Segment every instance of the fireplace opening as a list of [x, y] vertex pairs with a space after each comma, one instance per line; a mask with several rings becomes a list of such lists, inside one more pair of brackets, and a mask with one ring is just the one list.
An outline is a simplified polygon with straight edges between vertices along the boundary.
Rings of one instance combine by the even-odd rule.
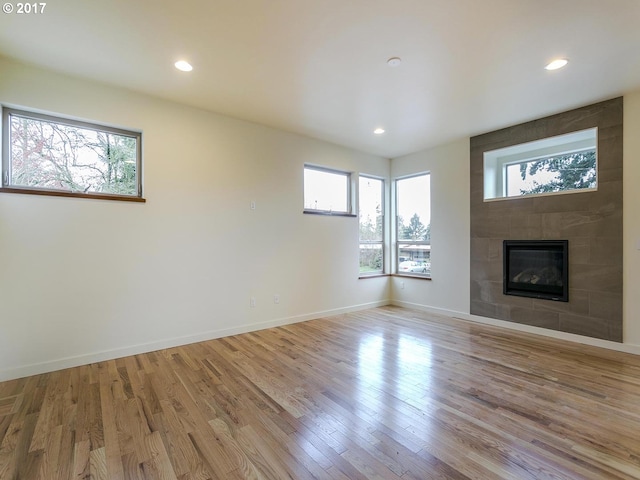
[[503, 291], [505, 295], [512, 295], [568, 302], [568, 240], [539, 240], [535, 241], [521, 240], [504, 240], [503, 245]]

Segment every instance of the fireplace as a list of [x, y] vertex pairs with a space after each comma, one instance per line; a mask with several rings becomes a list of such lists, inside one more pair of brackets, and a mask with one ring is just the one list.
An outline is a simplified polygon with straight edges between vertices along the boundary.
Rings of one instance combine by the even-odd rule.
[[504, 240], [503, 245], [503, 294], [512, 295], [568, 302], [568, 240]]

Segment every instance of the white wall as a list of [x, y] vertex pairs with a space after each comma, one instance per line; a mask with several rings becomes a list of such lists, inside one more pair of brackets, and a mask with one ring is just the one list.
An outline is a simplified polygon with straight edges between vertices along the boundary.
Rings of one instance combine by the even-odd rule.
[[623, 301], [624, 323], [623, 327], [624, 343], [640, 346], [640, 90], [624, 96], [624, 134], [623, 193]]
[[[54, 112], [143, 131], [145, 204], [7, 194], [0, 194], [0, 380], [329, 314], [393, 302], [469, 318], [469, 139], [464, 139], [391, 161], [326, 143], [134, 93], [17, 64], [0, 57], [0, 103]], [[432, 280], [386, 277], [358, 280], [357, 218], [302, 215], [302, 169], [305, 162], [392, 178], [425, 171], [432, 174]], [[640, 216], [637, 212], [640, 205], [640, 91], [625, 96], [624, 179], [624, 342], [627, 347], [640, 347]], [[257, 308], [249, 308], [250, 296], [257, 298]], [[275, 306], [272, 295], [279, 294], [282, 302]], [[255, 212], [248, 209], [252, 199], [257, 205]], [[568, 335], [537, 331], [564, 338]]]
[[[318, 316], [362, 307], [389, 303], [388, 278], [358, 280], [358, 218], [302, 215], [303, 164], [307, 162], [389, 178], [390, 161], [323, 142], [138, 94], [17, 64], [0, 58], [0, 103], [48, 111], [143, 131], [145, 204], [0, 193], [0, 380]], [[251, 295], [257, 298], [257, 308], [248, 307]], [[273, 304], [273, 294], [280, 294], [280, 305]], [[255, 211], [249, 209], [251, 200], [257, 202]]]
[[[431, 175], [431, 264], [432, 280], [403, 277], [392, 277], [392, 296], [395, 304], [405, 306], [422, 307], [450, 312], [470, 313], [470, 183], [469, 139], [464, 139], [432, 149], [393, 159], [391, 172], [392, 178], [428, 171]], [[400, 288], [404, 282], [404, 289]]]
[[[624, 95], [624, 262], [623, 271], [624, 321], [624, 341], [622, 345], [590, 338], [469, 315], [469, 167], [469, 141], [464, 140], [392, 160], [391, 178], [424, 171], [432, 171], [432, 281], [396, 277], [392, 279], [392, 296], [394, 304], [408, 306], [455, 315], [472, 320], [579, 342], [636, 353], [640, 353], [640, 255], [640, 186], [640, 113], [640, 91]], [[405, 285], [404, 291], [399, 288], [403, 280]]]

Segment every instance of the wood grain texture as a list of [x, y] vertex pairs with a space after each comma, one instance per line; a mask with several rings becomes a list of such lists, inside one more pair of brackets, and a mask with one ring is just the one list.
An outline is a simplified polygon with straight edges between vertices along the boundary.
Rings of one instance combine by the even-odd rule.
[[640, 357], [474, 324], [465, 321], [394, 307], [384, 307], [235, 336], [0, 383], [0, 480], [133, 479], [192, 480], [265, 479], [640, 479]]

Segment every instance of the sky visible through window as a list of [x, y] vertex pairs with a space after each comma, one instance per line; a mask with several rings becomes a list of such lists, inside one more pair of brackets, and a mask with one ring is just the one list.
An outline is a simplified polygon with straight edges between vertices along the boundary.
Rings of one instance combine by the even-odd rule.
[[507, 187], [507, 197], [521, 196], [523, 191], [531, 190], [536, 184], [546, 184], [558, 178], [558, 173], [544, 170], [538, 170], [535, 175], [526, 174], [525, 179], [522, 178], [520, 170], [520, 163], [508, 165], [506, 169], [507, 175], [506, 185]]
[[305, 168], [304, 173], [304, 208], [307, 209], [337, 212], [348, 212], [348, 183], [349, 179], [349, 175], [309, 168]]
[[359, 184], [359, 213], [362, 220], [369, 218], [375, 223], [378, 214], [376, 208], [381, 208], [381, 197], [382, 193], [381, 188], [381, 180], [365, 177], [360, 177]]
[[87, 193], [103, 193], [135, 196], [138, 192], [137, 165], [137, 137], [94, 128], [65, 124], [63, 119], [57, 121], [31, 117], [9, 112], [10, 142], [9, 148], [10, 174], [9, 184], [13, 186]]
[[398, 192], [397, 213], [404, 221], [406, 225], [414, 214], [418, 215], [422, 224], [426, 226], [430, 224], [430, 214], [431, 210], [430, 205], [430, 175], [427, 174], [408, 178], [400, 179], [397, 183]]

